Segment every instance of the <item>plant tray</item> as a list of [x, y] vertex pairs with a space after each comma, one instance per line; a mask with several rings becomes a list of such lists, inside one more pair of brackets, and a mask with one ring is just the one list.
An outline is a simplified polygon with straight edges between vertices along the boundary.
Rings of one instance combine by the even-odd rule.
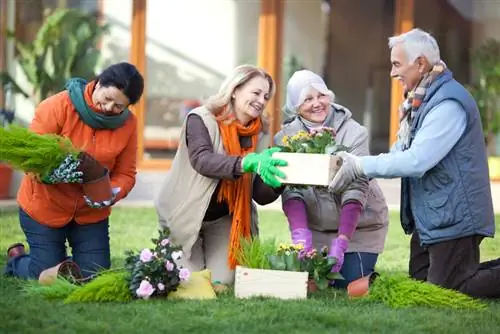
[[235, 296], [238, 298], [246, 298], [262, 296], [267, 297], [272, 297], [282, 299], [307, 299], [308, 272], [298, 272], [262, 269], [253, 269], [240, 266], [237, 266], [235, 276]]
[[288, 165], [283, 167], [277, 167], [285, 173], [287, 179], [278, 179], [284, 184], [304, 185], [323, 186], [328, 186], [338, 170], [341, 166], [343, 160], [335, 155], [323, 154], [295, 153], [275, 152], [272, 157], [287, 161]]

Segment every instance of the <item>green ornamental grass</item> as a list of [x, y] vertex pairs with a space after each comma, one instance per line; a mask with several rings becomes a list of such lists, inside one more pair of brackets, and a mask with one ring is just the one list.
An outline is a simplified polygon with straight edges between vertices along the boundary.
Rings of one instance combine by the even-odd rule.
[[371, 286], [367, 300], [381, 302], [393, 308], [402, 308], [420, 306], [435, 308], [468, 309], [480, 310], [486, 308], [486, 304], [481, 301], [454, 290], [447, 289], [425, 282], [415, 280], [401, 274], [396, 275], [382, 275], [378, 277]]
[[134, 298], [129, 290], [128, 276], [130, 275], [124, 270], [117, 270], [115, 271], [107, 271], [100, 274], [94, 279], [71, 293], [64, 301], [64, 303], [95, 302], [129, 302]]
[[0, 128], [0, 161], [6, 162], [15, 168], [28, 173], [32, 173], [41, 178], [47, 177], [53, 170], [59, 166], [70, 153], [76, 160], [80, 151], [74, 147], [69, 139], [53, 134], [37, 134], [26, 128], [14, 125], [5, 128]]

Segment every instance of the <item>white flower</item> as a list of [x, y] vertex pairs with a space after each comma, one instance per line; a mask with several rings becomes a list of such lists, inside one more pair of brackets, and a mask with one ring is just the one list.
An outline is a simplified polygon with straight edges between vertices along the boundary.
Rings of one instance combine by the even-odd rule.
[[177, 260], [178, 260], [182, 257], [183, 253], [182, 251], [176, 251], [172, 252], [172, 259]]

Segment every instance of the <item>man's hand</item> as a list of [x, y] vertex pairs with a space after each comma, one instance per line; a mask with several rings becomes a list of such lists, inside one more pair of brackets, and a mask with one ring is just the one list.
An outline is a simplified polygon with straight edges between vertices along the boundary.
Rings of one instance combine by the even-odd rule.
[[329, 185], [329, 191], [335, 193], [339, 193], [345, 190], [352, 182], [361, 177], [365, 176], [364, 172], [361, 165], [361, 161], [360, 157], [354, 155], [346, 152], [340, 152], [335, 154], [343, 160], [342, 165], [332, 180]]

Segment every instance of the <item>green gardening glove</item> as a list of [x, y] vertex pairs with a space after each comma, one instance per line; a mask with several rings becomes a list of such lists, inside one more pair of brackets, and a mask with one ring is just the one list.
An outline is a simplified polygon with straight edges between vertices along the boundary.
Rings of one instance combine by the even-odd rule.
[[277, 176], [283, 179], [287, 176], [280, 170], [275, 166], [286, 166], [287, 162], [283, 160], [274, 158], [272, 156], [273, 153], [281, 151], [281, 149], [277, 147], [273, 148], [267, 149], [259, 153], [251, 153], [244, 157], [242, 164], [244, 173], [245, 172], [255, 173], [259, 175], [264, 183], [274, 188], [278, 188], [281, 186], [281, 182], [278, 180]]

